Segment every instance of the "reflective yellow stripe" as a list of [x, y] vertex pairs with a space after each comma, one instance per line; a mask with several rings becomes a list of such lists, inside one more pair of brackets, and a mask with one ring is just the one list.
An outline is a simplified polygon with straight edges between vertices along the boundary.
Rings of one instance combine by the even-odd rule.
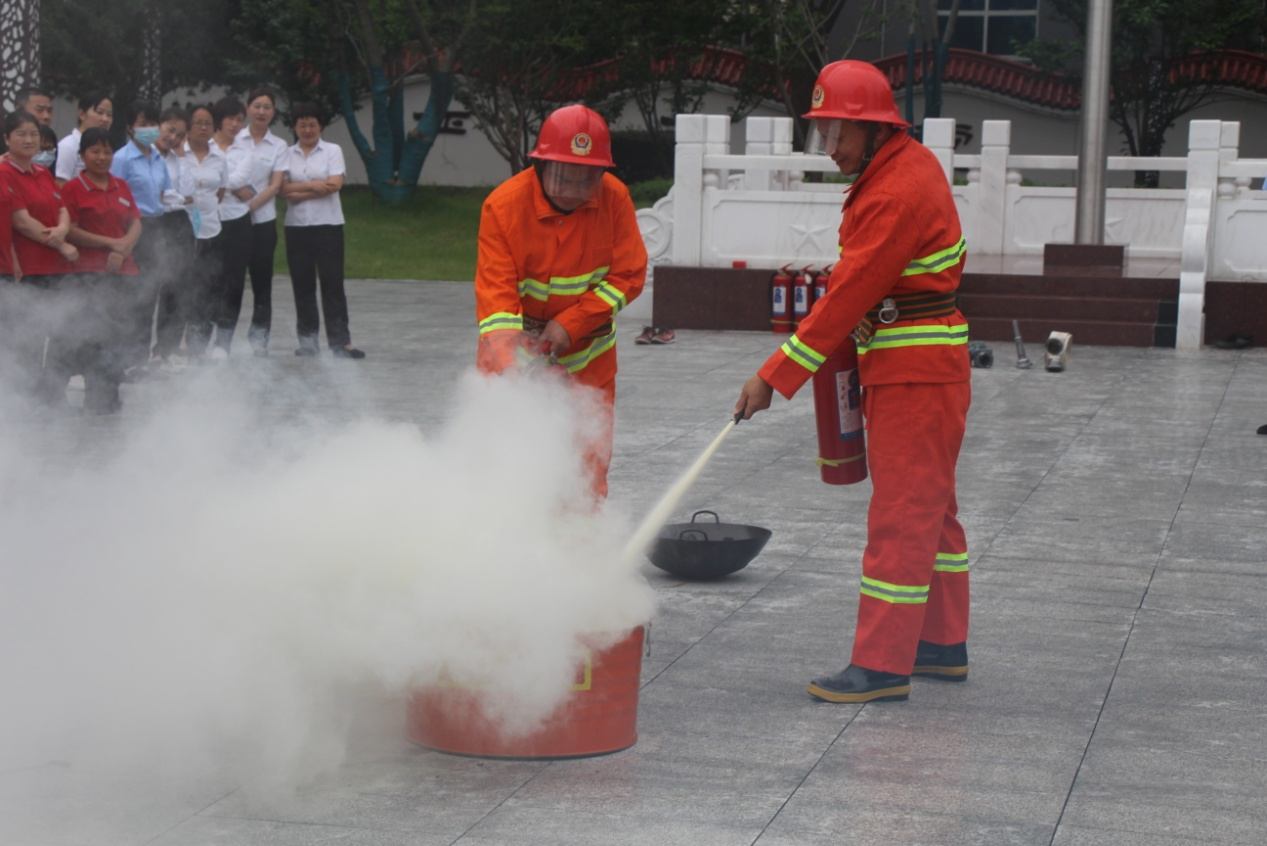
[[543, 302], [553, 296], [578, 296], [587, 292], [596, 281], [601, 281], [611, 267], [600, 267], [591, 272], [572, 277], [551, 277], [548, 282], [527, 278], [519, 283], [519, 293], [521, 297], [528, 296]]
[[560, 357], [558, 362], [565, 367], [569, 373], [575, 373], [583, 369], [592, 361], [605, 352], [614, 347], [616, 340], [616, 333], [614, 329], [609, 334], [595, 340], [583, 350]]
[[942, 572], [966, 572], [969, 570], [968, 553], [937, 553], [934, 570]]
[[627, 304], [627, 300], [624, 294], [617, 288], [604, 280], [599, 283], [593, 290], [598, 297], [609, 304], [612, 308], [612, 313], [613, 317], [621, 311]]
[[859, 356], [876, 350], [906, 347], [944, 345], [966, 345], [968, 338], [968, 324], [951, 325], [917, 325], [877, 329], [866, 344], [859, 344]]
[[929, 585], [915, 586], [903, 586], [880, 581], [863, 576], [861, 580], [861, 593], [883, 601], [898, 604], [920, 604], [927, 603], [929, 592]]
[[506, 330], [522, 331], [523, 325], [522, 315], [502, 312], [490, 315], [479, 322], [479, 331], [481, 335], [491, 331]]
[[966, 252], [966, 238], [962, 237], [955, 246], [923, 258], [914, 259], [903, 272], [903, 276], [940, 272], [958, 263], [964, 256]]
[[815, 373], [826, 360], [826, 356], [818, 352], [806, 344], [794, 334], [780, 349], [786, 356], [811, 372]]

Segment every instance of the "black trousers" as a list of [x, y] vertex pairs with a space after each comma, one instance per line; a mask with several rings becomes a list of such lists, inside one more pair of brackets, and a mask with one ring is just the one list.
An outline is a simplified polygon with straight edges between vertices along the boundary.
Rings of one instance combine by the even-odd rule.
[[150, 357], [158, 292], [175, 259], [167, 248], [162, 225], [162, 217], [148, 217], [142, 219], [142, 233], [133, 250], [133, 256], [139, 271], [135, 286], [130, 286], [126, 293], [131, 299], [132, 327], [128, 335], [130, 340], [125, 343], [127, 366], [144, 366]]
[[[12, 282], [8, 276], [0, 284], [0, 401], [6, 405], [29, 409], [36, 407], [62, 406], [66, 404], [65, 388], [70, 374], [67, 363], [57, 356], [58, 345], [53, 335], [55, 327], [67, 310], [65, 300], [58, 289], [62, 278], [56, 275], [40, 276], [27, 275], [19, 282]], [[53, 353], [50, 369], [45, 368], [46, 349]]]
[[202, 355], [206, 350], [216, 326], [216, 317], [219, 313], [220, 301], [218, 297], [223, 257], [223, 232], [212, 238], [197, 239], [194, 260], [190, 275], [191, 286], [187, 298], [181, 302], [186, 330], [186, 344], [188, 353], [191, 358]]
[[270, 335], [272, 312], [272, 287], [274, 272], [274, 258], [278, 240], [276, 220], [263, 223], [251, 224], [250, 253], [248, 267], [253, 298], [253, 310], [248, 337], [252, 347], [267, 347]]
[[154, 219], [163, 245], [163, 253], [166, 258], [158, 294], [158, 309], [152, 355], [163, 358], [178, 352], [184, 334], [189, 312], [188, 304], [196, 284], [192, 277], [195, 254], [195, 237], [189, 215], [185, 211], [167, 212], [160, 218]]
[[317, 348], [320, 323], [317, 300], [318, 277], [320, 282], [321, 310], [325, 317], [327, 342], [331, 349], [346, 346], [351, 343], [344, 280], [344, 227], [340, 225], [321, 225], [317, 226], [285, 226], [285, 241], [288, 267], [291, 276], [297, 317], [297, 333], [301, 348]]
[[83, 373], [85, 385], [84, 408], [90, 410], [108, 409], [118, 402], [119, 386], [126, 368], [131, 365], [136, 311], [135, 287], [139, 282], [139, 276], [107, 273], [81, 273], [64, 276], [58, 283], [58, 319], [52, 328], [45, 370], [58, 379], [65, 373]]
[[217, 284], [218, 313], [214, 319], [217, 331], [215, 344], [227, 352], [230, 348], [240, 314], [245, 286], [246, 269], [251, 256], [252, 225], [249, 214], [231, 220], [221, 221], [222, 230], [219, 236], [222, 240], [221, 269]]

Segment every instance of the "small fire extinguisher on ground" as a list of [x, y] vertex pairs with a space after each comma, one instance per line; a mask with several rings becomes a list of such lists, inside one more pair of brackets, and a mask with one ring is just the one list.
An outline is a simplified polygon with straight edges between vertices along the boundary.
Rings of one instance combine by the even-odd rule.
[[822, 479], [826, 484], [845, 485], [860, 482], [867, 478], [864, 429], [856, 344], [852, 336], [848, 338], [829, 356], [813, 377], [813, 385], [819, 452], [818, 462]]
[[813, 275], [812, 265], [802, 268], [801, 272], [795, 275], [792, 280], [792, 326], [793, 330], [799, 327], [800, 322], [808, 316], [812, 302], [814, 273]]
[[814, 290], [813, 303], [815, 303], [825, 296], [827, 288], [828, 280], [834, 265], [826, 265], [817, 275], [814, 282]]
[[771, 284], [771, 321], [772, 331], [776, 333], [786, 333], [792, 331], [791, 299], [792, 291], [792, 277], [789, 270], [790, 265], [786, 265], [773, 276]]

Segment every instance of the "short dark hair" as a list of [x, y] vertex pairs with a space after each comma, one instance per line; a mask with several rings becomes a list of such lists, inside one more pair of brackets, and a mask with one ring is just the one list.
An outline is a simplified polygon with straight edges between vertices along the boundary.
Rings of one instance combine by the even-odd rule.
[[145, 101], [135, 101], [129, 106], [125, 115], [126, 121], [126, 125], [130, 127], [134, 125], [138, 118], [142, 117], [157, 124], [160, 112], [157, 106], [152, 103]]
[[40, 124], [39, 129], [42, 145], [51, 142], [52, 146], [56, 146], [58, 139], [56, 133], [48, 125]]
[[21, 126], [29, 123], [36, 126], [39, 125], [37, 119], [30, 113], [24, 110], [18, 110], [9, 114], [4, 118], [3, 127], [3, 132], [5, 136], [9, 135]]
[[47, 91], [37, 87], [27, 87], [21, 89], [16, 92], [14, 99], [15, 104], [27, 104], [32, 96], [42, 96], [51, 99], [51, 95]]
[[211, 108], [215, 129], [220, 129], [224, 119], [240, 114], [245, 115], [245, 108], [239, 99], [232, 96], [226, 96], [215, 102]]
[[78, 110], [86, 112], [94, 108], [104, 101], [111, 99], [109, 94], [102, 91], [94, 91], [79, 98], [78, 103]]
[[82, 133], [79, 145], [79, 152], [81, 155], [88, 150], [93, 147], [103, 143], [110, 147], [113, 153], [114, 148], [110, 133], [110, 131], [102, 127], [92, 127]]
[[301, 101], [294, 104], [291, 111], [292, 125], [296, 123], [303, 118], [313, 118], [317, 120], [320, 125], [324, 127], [326, 122], [323, 116], [321, 108], [316, 102], [310, 101]]
[[194, 115], [199, 111], [206, 111], [212, 118], [214, 123], [215, 116], [211, 104], [198, 104], [193, 106], [189, 110], [190, 128], [192, 128]]
[[276, 106], [276, 97], [274, 92], [269, 87], [261, 86], [250, 91], [245, 102], [249, 104], [261, 97], [268, 97], [273, 105]]
[[158, 122], [160, 125], [170, 121], [177, 120], [184, 122], [188, 130], [190, 121], [188, 113], [183, 109], [178, 106], [172, 106], [163, 110], [159, 117]]

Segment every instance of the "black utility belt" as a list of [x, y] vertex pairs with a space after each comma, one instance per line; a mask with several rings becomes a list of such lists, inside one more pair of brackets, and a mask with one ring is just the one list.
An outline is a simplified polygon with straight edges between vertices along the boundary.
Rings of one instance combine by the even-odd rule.
[[918, 293], [889, 296], [867, 313], [852, 333], [857, 343], [864, 345], [873, 337], [876, 323], [888, 325], [900, 320], [908, 321], [935, 318], [953, 315], [957, 309], [957, 293], [939, 294]]

